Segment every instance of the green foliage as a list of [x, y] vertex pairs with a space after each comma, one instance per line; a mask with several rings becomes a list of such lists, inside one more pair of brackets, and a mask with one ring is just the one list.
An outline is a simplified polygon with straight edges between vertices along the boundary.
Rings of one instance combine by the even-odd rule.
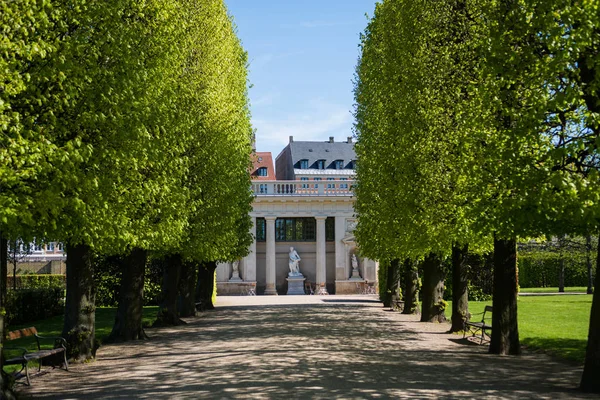
[[[16, 286], [17, 290], [22, 289], [58, 288], [65, 290], [65, 275], [59, 274], [25, 274], [16, 276]], [[8, 288], [13, 288], [13, 277], [9, 276], [7, 279], [7, 284]]]
[[7, 325], [16, 325], [56, 315], [61, 315], [64, 311], [64, 288], [52, 288], [26, 289], [8, 291], [6, 299], [6, 309], [7, 311], [5, 319]]
[[[560, 255], [555, 253], [543, 252], [522, 252], [519, 256], [519, 284], [523, 287], [559, 287]], [[581, 252], [568, 252], [563, 255], [565, 268], [564, 283], [565, 286], [586, 286], [588, 281], [585, 253]]]

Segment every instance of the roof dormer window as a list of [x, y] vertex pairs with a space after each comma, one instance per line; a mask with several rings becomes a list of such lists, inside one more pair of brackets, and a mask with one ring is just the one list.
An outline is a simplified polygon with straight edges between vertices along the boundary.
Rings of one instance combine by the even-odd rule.
[[308, 169], [308, 161], [307, 159], [303, 159], [299, 161], [300, 165], [300, 169]]
[[259, 167], [257, 171], [257, 176], [264, 177], [268, 176], [268, 169], [265, 167]]
[[343, 169], [344, 165], [343, 164], [343, 160], [335, 160], [334, 165], [335, 165], [335, 169], [338, 170], [339, 170]]
[[320, 159], [322, 160], [317, 160], [315, 166], [316, 164], [316, 169], [320, 169], [321, 170], [325, 169], [325, 160], [324, 160]]

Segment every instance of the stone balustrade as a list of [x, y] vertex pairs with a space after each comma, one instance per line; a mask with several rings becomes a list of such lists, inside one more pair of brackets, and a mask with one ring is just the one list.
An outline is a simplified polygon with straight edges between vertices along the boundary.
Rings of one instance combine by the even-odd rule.
[[299, 180], [295, 181], [252, 181], [252, 190], [256, 196], [352, 196], [352, 189], [354, 182], [353, 180], [339, 180], [303, 181]]

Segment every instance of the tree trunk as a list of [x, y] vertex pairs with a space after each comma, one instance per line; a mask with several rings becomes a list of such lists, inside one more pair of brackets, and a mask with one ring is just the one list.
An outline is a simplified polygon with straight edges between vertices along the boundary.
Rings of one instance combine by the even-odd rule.
[[67, 341], [67, 350], [70, 358], [77, 362], [85, 361], [94, 358], [98, 347], [95, 338], [95, 295], [93, 257], [91, 247], [84, 244], [76, 244], [66, 243], [67, 256], [66, 265], [67, 269], [66, 280], [66, 294], [65, 315], [62, 335]]
[[211, 310], [215, 308], [212, 299], [214, 288], [214, 275], [216, 268], [216, 262], [211, 261], [201, 263], [198, 269], [198, 280], [196, 288], [196, 297], [200, 304], [199, 307], [199, 311]]
[[386, 272], [386, 282], [385, 293], [383, 297], [383, 306], [387, 308], [391, 308], [392, 304], [392, 295], [391, 286], [394, 279], [393, 261], [386, 264], [387, 269]]
[[594, 286], [592, 268], [592, 259], [591, 255], [592, 251], [592, 240], [591, 235], [586, 235], [586, 256], [588, 281], [587, 290], [587, 294], [593, 294], [594, 291], [593, 286]]
[[176, 254], [165, 257], [163, 274], [162, 291], [163, 300], [158, 312], [157, 319], [153, 325], [154, 326], [172, 326], [184, 324], [186, 323], [180, 319], [177, 312], [177, 304], [179, 283], [181, 274], [182, 258], [180, 254]]
[[401, 268], [400, 267], [401, 264], [399, 259], [393, 259], [390, 264], [391, 275], [388, 273], [388, 289], [391, 295], [390, 303], [389, 307], [394, 310], [396, 306], [399, 302], [401, 300], [400, 277]]
[[412, 260], [408, 259], [404, 261], [404, 271], [405, 275], [404, 282], [404, 305], [403, 314], [414, 314], [419, 312], [418, 303], [419, 282], [416, 264]]
[[468, 290], [467, 267], [465, 263], [468, 252], [468, 244], [461, 248], [456, 245], [452, 249], [452, 324], [450, 332], [457, 332], [464, 329], [464, 324], [468, 318], [469, 314], [468, 307]]
[[564, 293], [565, 268], [564, 249], [565, 239], [564, 235], [563, 237], [559, 238], [559, 245], [560, 249], [559, 256], [559, 287], [558, 291], [561, 293]]
[[191, 317], [196, 316], [196, 307], [195, 303], [196, 299], [196, 294], [197, 274], [198, 268], [197, 263], [191, 262], [184, 262], [182, 266], [179, 293], [180, 291], [179, 312], [181, 317]]
[[504, 354], [517, 355], [521, 353], [520, 349], [517, 314], [517, 296], [518, 292], [517, 281], [517, 255], [516, 238], [506, 239], [500, 239], [494, 238], [494, 284], [493, 295], [492, 332], [489, 352], [493, 354]]
[[442, 322], [446, 321], [445, 312], [446, 303], [443, 299], [444, 289], [444, 273], [442, 267], [442, 261], [438, 255], [431, 253], [425, 258], [423, 265], [424, 272], [422, 294], [422, 305], [421, 322]]
[[[7, 278], [8, 256], [8, 241], [4, 236], [2, 231], [0, 231], [0, 348], [3, 347], [5, 332], [4, 322], [6, 293], [7, 289]], [[14, 394], [10, 387], [10, 380], [4, 371], [3, 368], [4, 357], [0, 355], [0, 399], [4, 399], [11, 400], [15, 398]]]
[[[590, 318], [590, 322], [584, 367], [581, 383], [580, 387], [582, 391], [596, 393], [600, 393], [600, 304], [600, 296], [599, 291], [594, 290]], [[600, 268], [600, 233], [598, 239], [598, 246], [596, 264], [596, 283]]]
[[122, 342], [147, 338], [142, 325], [143, 307], [144, 303], [143, 294], [147, 256], [147, 251], [140, 248], [134, 248], [129, 254], [120, 259], [121, 276], [120, 295], [118, 307], [113, 329], [106, 342]]

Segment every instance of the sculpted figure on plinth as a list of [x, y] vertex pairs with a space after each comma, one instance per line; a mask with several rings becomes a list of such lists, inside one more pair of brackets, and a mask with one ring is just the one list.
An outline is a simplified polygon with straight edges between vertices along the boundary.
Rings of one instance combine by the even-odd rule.
[[302, 275], [299, 270], [299, 263], [301, 259], [297, 252], [296, 251], [293, 247], [290, 247], [289, 258], [289, 270], [290, 268], [289, 276], [300, 276]]

